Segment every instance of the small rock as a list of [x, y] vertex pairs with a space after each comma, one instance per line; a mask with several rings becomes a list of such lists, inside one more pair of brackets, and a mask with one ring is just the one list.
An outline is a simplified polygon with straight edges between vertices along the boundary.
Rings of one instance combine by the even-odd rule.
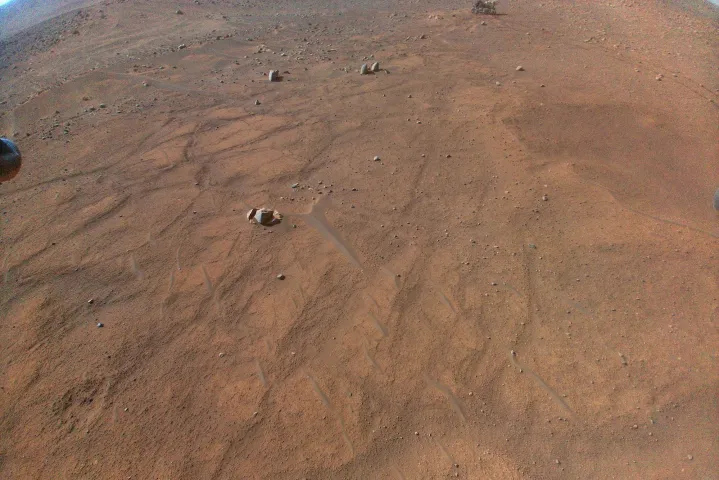
[[93, 304], [94, 302], [94, 298], [93, 300], [92, 298], [87, 301], [88, 304]]
[[421, 34], [419, 38], [423, 40], [427, 38], [428, 37], [424, 34]]
[[501, 86], [501, 82], [497, 81], [495, 82], [496, 86]]
[[693, 461], [693, 457], [690, 453], [688, 456], [687, 454], [687, 459], [691, 461], [692, 459]]
[[493, 286], [497, 286], [497, 283], [495, 282], [491, 282], [492, 287]]
[[284, 280], [286, 278], [284, 274], [280, 273], [281, 274], [278, 274], [276, 278], [279, 280]]
[[415, 431], [414, 433], [417, 437], [419, 434], [419, 432]]
[[183, 15], [184, 13], [183, 11], [178, 9], [175, 13], [178, 15]]
[[380, 70], [380, 66], [379, 62], [374, 62], [371, 66], [371, 71], [374, 72], [379, 72]]
[[222, 352], [220, 352], [218, 356], [221, 358], [225, 356], [226, 355]]
[[558, 466], [560, 463], [561, 463], [559, 459], [556, 459], [555, 462]]
[[537, 248], [536, 244], [531, 243], [527, 245], [529, 246], [528, 247], [532, 249], [536, 249]]
[[97, 328], [103, 328], [104, 326], [104, 324], [102, 323], [97, 323]]
[[294, 189], [299, 187], [299, 183], [295, 183], [291, 185], [291, 189], [292, 188]]
[[254, 104], [256, 105], [256, 106], [261, 104], [259, 100], [255, 100]]
[[181, 50], [186, 48], [186, 44], [182, 43], [184, 44], [180, 44], [177, 48]]
[[632, 429], [638, 429], [638, 425], [636, 424], [635, 423], [632, 427]]
[[713, 204], [714, 209], [718, 211], [719, 211], [719, 189], [717, 189], [714, 195]]
[[487, 25], [487, 22], [485, 21], [483, 21], [479, 24], [485, 26]]
[[548, 201], [549, 198], [547, 194], [545, 194], [542, 196], [542, 200], [544, 201]]
[[278, 80], [279, 75], [278, 71], [274, 70], [270, 70], [268, 74], [268, 78], [270, 82], [274, 82]]
[[523, 66], [519, 65], [521, 66], [517, 66], [516, 69], [516, 71], [523, 71], [525, 70]]
[[661, 74], [657, 74], [655, 78], [655, 80], [660, 81], [663, 79], [663, 75]]
[[373, 160], [376, 162], [382, 161], [380, 160], [382, 159], [378, 156], [374, 156]]
[[369, 73], [369, 70], [367, 64], [362, 64], [361, 68], [360, 69], [360, 73], [361, 75], [365, 75]]

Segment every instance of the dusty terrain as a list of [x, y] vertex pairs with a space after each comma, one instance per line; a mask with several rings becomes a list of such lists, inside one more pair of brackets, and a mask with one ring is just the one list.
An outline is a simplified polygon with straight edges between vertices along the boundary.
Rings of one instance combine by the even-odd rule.
[[[14, 138], [25, 155], [22, 172], [0, 187], [0, 477], [4, 479], [429, 479], [454, 477], [480, 479], [719, 479], [719, 214], [711, 205], [719, 180], [719, 43], [717, 10], [698, 2], [512, 0], [496, 18], [470, 15], [470, 2], [290, 1], [56, 1], [52, 10], [37, 0], [20, 0], [0, 10], [0, 135]], [[245, 212], [264, 205], [286, 214], [282, 224], [271, 229], [247, 223]], [[359, 76], [360, 64], [379, 60], [382, 72]], [[267, 82], [268, 70], [280, 70], [282, 82]]]

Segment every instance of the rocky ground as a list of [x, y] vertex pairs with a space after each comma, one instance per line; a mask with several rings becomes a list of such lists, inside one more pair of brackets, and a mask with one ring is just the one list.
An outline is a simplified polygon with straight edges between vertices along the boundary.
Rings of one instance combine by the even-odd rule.
[[[498, 16], [472, 15], [471, 2], [455, 1], [223, 1], [110, 0], [105, 2], [17, 0], [0, 11], [0, 134], [14, 139], [25, 156], [21, 175], [0, 186], [0, 477], [117, 479], [336, 478], [579, 478], [717, 479], [719, 459], [719, 213], [711, 206], [719, 181], [719, 27], [717, 10], [698, 1], [500, 2]], [[265, 205], [283, 213], [282, 223], [268, 228], [246, 221], [247, 210]], [[381, 70], [360, 76], [360, 66], [376, 62]], [[268, 71], [277, 69], [281, 81], [268, 82]]]

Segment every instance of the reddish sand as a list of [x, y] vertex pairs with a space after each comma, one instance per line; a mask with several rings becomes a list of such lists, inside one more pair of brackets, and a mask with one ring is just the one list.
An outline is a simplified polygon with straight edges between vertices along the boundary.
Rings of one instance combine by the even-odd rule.
[[[428, 479], [453, 477], [479, 479], [719, 479], [719, 216], [711, 204], [719, 182], [719, 24], [717, 10], [698, 2], [516, 0], [502, 5], [503, 16], [472, 16], [469, 1], [310, 1], [306, 2], [118, 0], [100, 2], [18, 0], [0, 10], [0, 134], [15, 139], [25, 158], [18, 177], [0, 186], [0, 477], [62, 479]], [[247, 223], [249, 207], [274, 207], [285, 215], [281, 225], [269, 228]], [[383, 71], [360, 76], [360, 65], [378, 60]], [[268, 70], [280, 70], [282, 82], [267, 82]]]

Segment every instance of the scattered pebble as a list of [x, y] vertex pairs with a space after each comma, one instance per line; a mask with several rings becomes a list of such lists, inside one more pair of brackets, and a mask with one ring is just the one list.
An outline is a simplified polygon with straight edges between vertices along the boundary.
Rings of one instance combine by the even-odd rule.
[[620, 353], [619, 354], [619, 355], [621, 362], [623, 366], [627, 366], [628, 364], [628, 362], [624, 354]]
[[519, 65], [521, 66], [517, 66], [516, 69], [516, 71], [523, 71], [525, 70], [523, 66]]
[[660, 81], [663, 79], [663, 75], [661, 74], [657, 74], [655, 78], [655, 80]]
[[688, 456], [687, 454], [687, 459], [691, 461], [692, 459], [693, 461], [693, 457], [690, 453]]
[[186, 48], [186, 44], [182, 43], [184, 44], [180, 44], [177, 48], [181, 50]]
[[93, 300], [92, 298], [87, 301], [88, 304], [93, 304], [94, 302], [94, 298]]
[[501, 82], [497, 81], [495, 82], [496, 86], [501, 86]]
[[220, 352], [218, 356], [221, 358], [225, 356], [225, 353], [221, 352]]
[[97, 323], [97, 328], [103, 328], [104, 326], [104, 324], [102, 323]]
[[276, 278], [279, 280], [284, 280], [286, 278], [284, 274], [280, 273], [281, 274], [278, 274]]
[[299, 183], [295, 183], [291, 185], [291, 189], [292, 188], [294, 189], [299, 187]]
[[548, 201], [549, 198], [547, 194], [545, 194], [542, 196], [542, 200], [544, 201]]
[[373, 160], [377, 162], [382, 160], [381, 159], [379, 156], [378, 156], [374, 156]]

